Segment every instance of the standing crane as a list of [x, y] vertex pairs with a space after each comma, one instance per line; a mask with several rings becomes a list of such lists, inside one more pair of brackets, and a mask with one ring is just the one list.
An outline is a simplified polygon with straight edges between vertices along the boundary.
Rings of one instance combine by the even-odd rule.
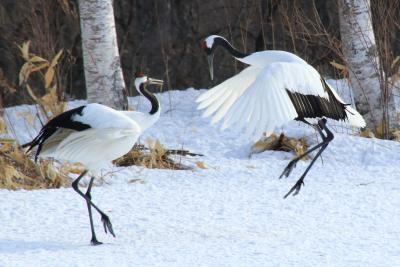
[[[42, 128], [37, 136], [30, 142], [22, 146], [28, 147], [28, 151], [37, 146], [35, 161], [40, 157], [51, 157], [58, 160], [73, 162], [80, 162], [86, 169], [72, 182], [72, 187], [79, 195], [85, 199], [88, 210], [92, 237], [91, 242], [92, 245], [103, 244], [97, 240], [94, 229], [92, 214], [92, 206], [100, 215], [106, 234], [108, 230], [115, 237], [112, 225], [109, 217], [92, 202], [91, 191], [94, 179], [98, 172], [105, 164], [126, 154], [133, 146], [140, 135], [157, 121], [160, 115], [160, 106], [156, 97], [146, 89], [146, 85], [153, 84], [162, 85], [164, 81], [149, 78], [142, 73], [136, 73], [135, 84], [136, 89], [151, 102], [152, 106], [151, 111], [147, 113], [132, 111], [119, 111], [101, 104], [92, 103], [69, 110], [53, 118]], [[89, 171], [92, 175], [86, 193], [83, 193], [78, 186], [79, 182]]]
[[264, 132], [268, 136], [278, 127], [292, 120], [301, 121], [314, 127], [321, 136], [322, 141], [299, 156], [290, 161], [283, 171], [279, 178], [288, 177], [300, 159], [314, 151], [319, 149], [315, 156], [299, 179], [284, 197], [298, 194], [304, 182], [305, 177], [315, 161], [322, 153], [333, 139], [334, 135], [327, 127], [327, 118], [348, 123], [353, 126], [362, 128], [366, 125], [364, 120], [358, 112], [343, 101], [334, 89], [328, 85], [318, 71], [298, 56], [287, 51], [269, 50], [247, 54], [238, 51], [223, 37], [216, 35], [211, 35], [201, 42], [201, 46], [207, 55], [211, 79], [213, 79], [213, 58], [215, 49], [220, 46], [238, 60], [250, 66], [234, 76], [210, 89], [198, 97], [196, 101], [199, 102], [198, 109], [205, 109], [203, 117], [212, 116], [212, 124], [223, 120], [222, 129], [234, 125], [238, 127], [246, 127], [246, 134], [257, 138]]

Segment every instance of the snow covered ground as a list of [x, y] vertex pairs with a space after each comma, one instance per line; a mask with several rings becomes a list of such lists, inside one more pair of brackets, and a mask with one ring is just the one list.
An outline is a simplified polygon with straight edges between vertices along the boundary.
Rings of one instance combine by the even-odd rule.
[[[173, 91], [160, 95], [163, 111], [160, 121], [140, 139], [158, 138], [169, 148], [184, 148], [206, 156], [183, 160], [188, 166], [203, 160], [207, 169], [196, 168], [192, 171], [179, 171], [146, 169], [142, 167], [119, 168], [110, 166], [104, 183], [93, 188], [93, 201], [109, 215], [117, 238], [104, 234], [99, 216], [95, 213], [95, 224], [98, 238], [104, 245], [93, 247], [89, 245], [90, 229], [86, 206], [82, 198], [70, 188], [49, 190], [17, 191], [0, 190], [0, 266], [297, 266], [400, 266], [400, 144], [395, 142], [361, 138], [352, 135], [349, 129], [337, 125], [335, 138], [307, 176], [305, 185], [298, 196], [282, 199], [304, 170], [309, 162], [300, 162], [289, 178], [279, 180], [279, 175], [293, 155], [289, 153], [270, 151], [248, 157], [250, 143], [236, 128], [220, 132], [216, 126], [211, 126], [195, 108], [194, 100], [200, 91], [189, 89], [185, 91]], [[21, 106], [6, 111], [6, 117], [21, 142], [27, 141], [36, 134], [21, 115], [33, 107]], [[307, 136], [309, 143], [315, 144], [317, 140], [315, 130], [294, 121], [281, 130], [292, 136]], [[143, 110], [149, 108], [143, 99], [135, 98], [133, 104]], [[173, 110], [169, 110], [168, 93], [172, 100]], [[143, 183], [131, 181], [142, 178]], [[74, 101], [73, 107], [83, 102]]]

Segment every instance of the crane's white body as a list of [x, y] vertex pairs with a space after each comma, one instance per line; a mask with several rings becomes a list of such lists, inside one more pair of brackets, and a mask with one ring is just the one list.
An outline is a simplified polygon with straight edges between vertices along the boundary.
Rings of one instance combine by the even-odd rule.
[[[161, 110], [157, 99], [153, 96], [152, 101], [156, 102], [157, 110], [153, 114], [134, 111], [119, 111], [101, 104], [92, 103], [64, 113], [53, 119], [49, 123], [44, 126], [41, 132], [35, 140], [34, 145], [40, 145], [38, 152], [39, 157], [52, 157], [59, 160], [82, 163], [89, 171], [95, 172], [107, 163], [124, 155], [133, 147], [139, 136], [159, 119]], [[141, 86], [146, 83], [162, 83], [162, 81], [149, 78], [146, 76], [135, 78], [135, 86], [142, 95]]]
[[81, 131], [75, 131], [61, 128], [46, 141], [40, 154], [41, 157], [51, 157], [62, 160], [82, 163], [88, 170], [95, 171], [107, 163], [126, 154], [133, 146], [142, 132], [142, 129], [137, 122], [128, 117], [124, 112], [118, 111], [100, 104], [93, 103], [85, 106], [81, 115], [77, 114], [72, 117], [73, 120], [89, 125], [91, 128]]
[[[199, 96], [196, 101], [199, 102], [198, 109], [205, 109], [203, 117], [212, 116], [212, 124], [223, 120], [221, 128], [224, 129], [232, 125], [239, 127], [246, 127], [246, 133], [256, 139], [264, 132], [268, 135], [272, 133], [274, 129], [298, 117], [296, 110], [286, 90], [304, 95], [313, 95], [329, 100], [328, 93], [322, 82], [320, 74], [314, 68], [301, 58], [291, 53], [283, 51], [270, 50], [268, 51], [256, 52], [245, 57], [236, 59], [251, 66], [249, 67]], [[346, 105], [347, 122], [358, 127], [364, 127], [365, 123], [360, 114], [350, 107]], [[329, 87], [335, 97], [340, 102], [345, 104], [333, 88]], [[318, 118], [303, 118], [311, 123], [316, 123]], [[210, 39], [206, 39], [207, 46], [213, 43]]]

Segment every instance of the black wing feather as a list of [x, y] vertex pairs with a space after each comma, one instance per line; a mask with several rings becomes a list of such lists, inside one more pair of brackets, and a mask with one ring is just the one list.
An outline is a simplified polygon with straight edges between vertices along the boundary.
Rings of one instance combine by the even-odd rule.
[[345, 120], [347, 117], [345, 110], [346, 110], [346, 104], [341, 103], [334, 95], [325, 81], [321, 79], [322, 84], [325, 90], [328, 94], [328, 98], [329, 99], [314, 95], [306, 95], [299, 93], [286, 90], [292, 103], [298, 114], [297, 120], [304, 121], [304, 118], [320, 118], [325, 117], [330, 118], [336, 120]]
[[39, 133], [32, 141], [22, 145], [22, 147], [28, 147], [27, 153], [31, 150], [36, 146], [38, 147], [35, 156], [35, 162], [40, 153], [43, 143], [59, 129], [62, 128], [70, 129], [78, 131], [82, 131], [91, 128], [90, 125], [79, 122], [72, 119], [74, 115], [82, 115], [82, 111], [87, 106], [80, 106], [80, 107], [69, 110], [57, 116], [52, 119], [41, 129]]

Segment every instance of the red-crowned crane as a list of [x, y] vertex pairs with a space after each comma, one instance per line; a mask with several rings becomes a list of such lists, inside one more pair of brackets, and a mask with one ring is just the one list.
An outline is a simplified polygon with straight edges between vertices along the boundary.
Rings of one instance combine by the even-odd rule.
[[222, 47], [238, 60], [249, 65], [249, 67], [199, 96], [196, 101], [200, 103], [197, 109], [205, 109], [203, 115], [207, 117], [212, 115], [212, 124], [223, 120], [221, 128], [224, 129], [230, 126], [246, 127], [246, 133], [256, 138], [261, 136], [264, 131], [268, 136], [278, 127], [292, 120], [298, 120], [315, 127], [322, 138], [322, 142], [290, 161], [280, 176], [288, 177], [300, 159], [312, 152], [319, 149], [307, 168], [295, 184], [284, 197], [298, 194], [304, 182], [304, 178], [316, 160], [326, 148], [335, 135], [326, 127], [327, 118], [339, 121], [344, 121], [356, 127], [365, 127], [365, 122], [361, 115], [342, 100], [332, 87], [328, 85], [318, 71], [301, 58], [291, 53], [285, 51], [271, 50], [256, 52], [248, 54], [243, 53], [234, 48], [224, 37], [212, 35], [202, 41], [201, 46], [208, 56], [208, 60], [211, 79], [213, 79], [213, 53], [218, 46]]
[[[164, 81], [149, 78], [142, 73], [136, 73], [135, 85], [137, 90], [151, 102], [152, 106], [150, 113], [145, 113], [133, 111], [119, 111], [101, 104], [92, 103], [69, 110], [51, 119], [41, 130], [37, 136], [30, 142], [22, 146], [29, 147], [28, 151], [37, 146], [35, 161], [39, 157], [51, 157], [59, 160], [73, 162], [80, 162], [86, 169], [72, 182], [72, 188], [81, 196], [86, 200], [88, 210], [92, 237], [91, 242], [92, 245], [103, 244], [97, 240], [94, 229], [92, 214], [92, 207], [99, 212], [106, 234], [107, 230], [115, 237], [112, 225], [109, 217], [94, 204], [91, 199], [91, 189], [93, 184], [94, 178], [99, 170], [105, 164], [126, 154], [133, 146], [140, 135], [157, 121], [160, 115], [160, 106], [156, 97], [146, 89], [145, 85], [152, 84], [162, 85]], [[92, 175], [86, 193], [84, 193], [78, 188], [79, 181], [90, 171]]]

